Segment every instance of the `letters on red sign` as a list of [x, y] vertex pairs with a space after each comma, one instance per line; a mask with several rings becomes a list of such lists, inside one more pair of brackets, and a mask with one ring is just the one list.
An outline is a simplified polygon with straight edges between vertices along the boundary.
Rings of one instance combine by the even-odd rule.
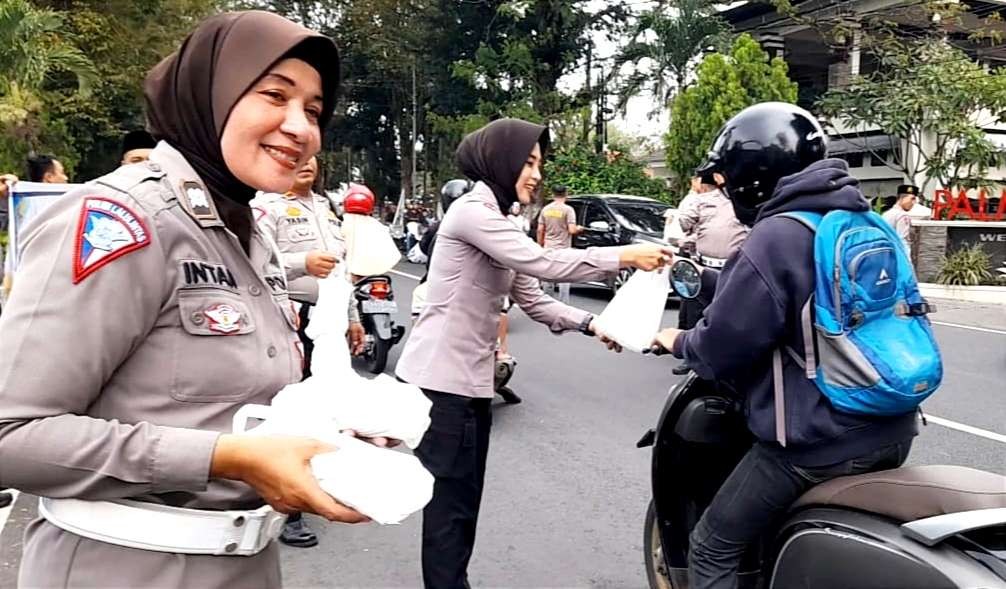
[[951, 220], [963, 218], [981, 221], [1000, 221], [1006, 218], [1006, 188], [1000, 194], [998, 210], [994, 216], [988, 212], [988, 199], [985, 189], [980, 189], [978, 197], [978, 212], [972, 208], [967, 189], [960, 189], [955, 199], [952, 190], [944, 188], [936, 190], [934, 194], [934, 203], [932, 209], [932, 219], [941, 220], [943, 211], [946, 211], [946, 219]]

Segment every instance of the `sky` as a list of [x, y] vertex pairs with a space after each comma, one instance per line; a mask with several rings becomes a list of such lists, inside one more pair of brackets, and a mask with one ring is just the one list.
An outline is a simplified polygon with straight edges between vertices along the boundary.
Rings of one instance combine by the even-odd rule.
[[[665, 109], [652, 119], [648, 116], [653, 109], [654, 97], [649, 93], [631, 98], [627, 106], [625, 115], [617, 118], [611, 124], [630, 134], [659, 140], [666, 131], [669, 123], [668, 113]], [[620, 47], [606, 38], [604, 34], [594, 33], [594, 40], [598, 58], [607, 58], [613, 56]], [[607, 0], [591, 0], [588, 4], [588, 10], [596, 11], [601, 9], [608, 4]], [[653, 5], [652, 2], [643, 1], [635, 2], [629, 0], [632, 10], [641, 11]], [[583, 78], [582, 70], [575, 78], [575, 84], [582, 84]], [[609, 99], [612, 107], [616, 104], [613, 97]]]

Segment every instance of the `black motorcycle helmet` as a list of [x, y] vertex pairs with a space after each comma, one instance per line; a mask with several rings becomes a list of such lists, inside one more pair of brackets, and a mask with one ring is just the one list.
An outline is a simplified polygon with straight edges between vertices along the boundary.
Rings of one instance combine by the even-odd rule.
[[718, 133], [706, 163], [696, 171], [701, 175], [719, 173], [724, 177], [720, 187], [731, 201], [738, 220], [748, 226], [753, 225], [763, 204], [772, 197], [778, 181], [784, 177], [801, 171], [811, 164], [825, 158], [827, 151], [827, 137], [822, 127], [815, 117], [805, 110], [792, 104], [777, 102], [765, 102], [746, 108], [729, 120]]
[[466, 179], [453, 179], [444, 184], [441, 190], [441, 206], [443, 213], [446, 213], [451, 204], [456, 200], [469, 192], [473, 188], [473, 183]]

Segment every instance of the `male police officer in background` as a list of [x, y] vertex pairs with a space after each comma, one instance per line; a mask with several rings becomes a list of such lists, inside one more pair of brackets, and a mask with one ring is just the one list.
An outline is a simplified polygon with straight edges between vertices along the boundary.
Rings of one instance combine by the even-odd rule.
[[148, 160], [150, 153], [156, 145], [156, 141], [148, 131], [142, 129], [127, 132], [123, 137], [122, 150], [121, 165], [125, 165], [143, 162]]
[[[553, 188], [553, 201], [542, 209], [538, 217], [537, 232], [537, 243], [547, 250], [556, 249], [568, 249], [572, 247], [572, 236], [579, 234], [584, 229], [577, 224], [575, 210], [565, 202], [568, 194], [566, 186], [558, 185]], [[546, 293], [555, 296], [557, 291], [557, 300], [569, 305], [570, 295], [570, 283], [562, 283], [542, 282], [543, 289]]]
[[895, 231], [901, 239], [910, 258], [911, 258], [911, 218], [908, 212], [913, 208], [918, 199], [919, 189], [916, 185], [899, 185], [897, 199], [893, 206], [882, 214], [884, 219]]
[[[727, 261], [740, 247], [746, 238], [750, 229], [738, 221], [730, 201], [717, 186], [712, 173], [701, 168], [696, 171], [696, 177], [693, 182], [693, 193], [684, 199], [678, 213], [679, 225], [688, 234], [693, 245], [694, 260], [704, 267], [721, 270]], [[698, 323], [705, 305], [697, 300], [682, 300], [679, 311], [683, 319], [679, 323], [679, 329], [690, 329]], [[675, 375], [682, 375], [688, 372], [688, 367], [683, 364], [671, 370]]]
[[[252, 201], [259, 230], [276, 243], [282, 256], [292, 298], [297, 297], [303, 302], [313, 302], [317, 296], [317, 285], [315, 279], [327, 277], [345, 255], [345, 247], [337, 218], [328, 198], [314, 193], [312, 189], [318, 173], [317, 158], [311, 158], [298, 173], [294, 184], [286, 194], [263, 194]], [[284, 544], [297, 547], [311, 547], [318, 544], [317, 536], [304, 521], [301, 513], [296, 513], [288, 518], [280, 538]], [[354, 354], [361, 352], [365, 334], [355, 306], [355, 301], [351, 296], [349, 309], [350, 319], [349, 334]], [[304, 333], [309, 319], [310, 304], [300, 308], [300, 325], [298, 331], [304, 351], [304, 378], [310, 375], [310, 360], [313, 343]]]

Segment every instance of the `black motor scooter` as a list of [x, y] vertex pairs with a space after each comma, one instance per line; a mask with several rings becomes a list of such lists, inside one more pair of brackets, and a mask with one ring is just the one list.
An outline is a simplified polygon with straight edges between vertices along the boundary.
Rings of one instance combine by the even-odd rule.
[[405, 326], [395, 325], [394, 317], [398, 314], [398, 307], [394, 297], [391, 278], [385, 275], [376, 275], [362, 278], [354, 284], [354, 295], [359, 305], [360, 318], [366, 334], [364, 351], [362, 355], [368, 371], [375, 375], [385, 371], [389, 350], [401, 340], [405, 332]]
[[[786, 517], [757, 544], [750, 547], [741, 569], [740, 586], [747, 588], [869, 589], [1006, 588], [1006, 476], [958, 466], [913, 466], [861, 475], [840, 477], [812, 488], [794, 503]], [[738, 397], [723, 385], [700, 379], [693, 372], [670, 390], [656, 428], [648, 431], [636, 446], [652, 448], [652, 498], [645, 518], [644, 557], [650, 587], [657, 589], [687, 589], [687, 556], [691, 531], [723, 482], [753, 443]], [[671, 268], [672, 287], [681, 298], [705, 298], [702, 269], [689, 260], [677, 260]]]

